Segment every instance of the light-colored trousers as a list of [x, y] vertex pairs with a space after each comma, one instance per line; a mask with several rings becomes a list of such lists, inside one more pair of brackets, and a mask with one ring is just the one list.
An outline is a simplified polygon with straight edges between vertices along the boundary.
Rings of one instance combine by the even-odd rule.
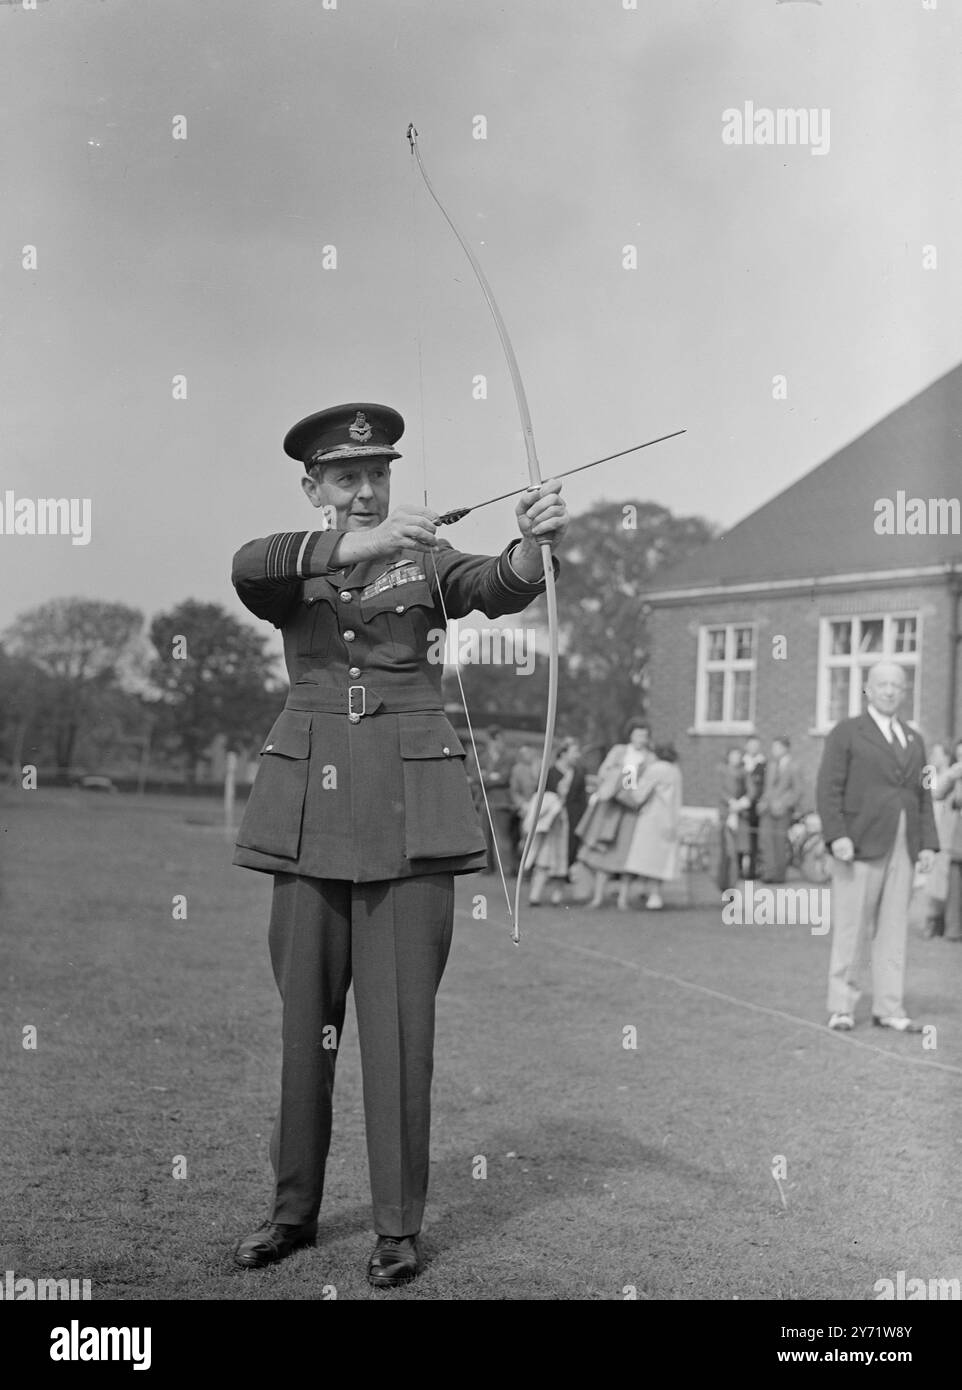
[[886, 857], [845, 863], [832, 859], [832, 939], [827, 1006], [829, 1012], [854, 1013], [870, 957], [874, 1015], [881, 1017], [904, 1015], [903, 995], [908, 913], [914, 874], [905, 836], [905, 812], [901, 812], [893, 845]]

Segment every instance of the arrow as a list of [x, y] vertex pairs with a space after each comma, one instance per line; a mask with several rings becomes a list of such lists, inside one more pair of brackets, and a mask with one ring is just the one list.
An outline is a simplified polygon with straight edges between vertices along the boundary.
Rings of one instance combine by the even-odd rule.
[[[649, 447], [686, 433], [684, 428], [579, 466], [552, 476], [558, 478], [563, 478], [606, 462]], [[450, 525], [460, 520], [471, 512], [531, 489], [522, 487], [464, 508], [450, 510], [437, 518], [435, 525]]]

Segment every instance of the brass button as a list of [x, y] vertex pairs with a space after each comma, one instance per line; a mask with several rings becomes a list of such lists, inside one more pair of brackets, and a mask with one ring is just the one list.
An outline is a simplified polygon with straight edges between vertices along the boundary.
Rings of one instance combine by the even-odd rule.
[[349, 675], [351, 679], [356, 679], [360, 677], [361, 673], [360, 668], [354, 667], [349, 668]]
[[361, 716], [356, 713], [350, 713], [348, 717], [349, 717], [349, 721], [356, 724], [360, 721]]
[[340, 598], [343, 601], [350, 601], [352, 596], [350, 591], [341, 591]]
[[306, 600], [306, 604], [309, 605], [313, 604], [315, 601], [314, 597], [308, 597]]
[[450, 749], [447, 745], [441, 750], [445, 756], [450, 756]]
[[348, 629], [343, 634], [344, 640], [348, 642], [355, 640], [355, 631]]
[[404, 605], [397, 605], [395, 610], [398, 614], [402, 614], [405, 610]]
[[265, 750], [266, 751], [272, 751], [274, 746], [273, 743], [269, 743], [271, 744], [266, 745]]

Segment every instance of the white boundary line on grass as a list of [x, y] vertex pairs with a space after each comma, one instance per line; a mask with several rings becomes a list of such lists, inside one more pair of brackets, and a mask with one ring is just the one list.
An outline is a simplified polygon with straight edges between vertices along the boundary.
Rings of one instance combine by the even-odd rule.
[[[814, 1030], [820, 1035], [873, 1052], [888, 1059], [962, 1075], [962, 1067], [892, 1051], [853, 1037], [847, 1033], [829, 1029], [823, 1024], [770, 1007], [760, 1005], [643, 965], [638, 962], [544, 935], [534, 930], [540, 942], [634, 970], [651, 978], [671, 983], [680, 988], [703, 994], [727, 1003]], [[475, 920], [465, 909], [456, 909], [456, 915]], [[530, 923], [526, 930], [532, 934]]]

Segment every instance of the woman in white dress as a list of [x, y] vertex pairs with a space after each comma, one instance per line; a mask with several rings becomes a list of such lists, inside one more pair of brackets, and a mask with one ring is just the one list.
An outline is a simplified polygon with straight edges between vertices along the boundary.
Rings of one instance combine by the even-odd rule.
[[[651, 758], [649, 728], [642, 720], [630, 722], [626, 731], [628, 742], [613, 745], [599, 770], [597, 786], [584, 815], [575, 830], [582, 843], [577, 858], [595, 872], [594, 892], [589, 907], [602, 908], [608, 880], [612, 874], [623, 874], [639, 810], [633, 791]], [[627, 907], [627, 892], [631, 880], [622, 881], [618, 907]]]
[[646, 906], [650, 909], [663, 908], [662, 884], [676, 876], [678, 865], [678, 834], [682, 796], [682, 779], [677, 763], [677, 754], [672, 744], [664, 743], [655, 748], [653, 761], [643, 770], [633, 794], [640, 808], [624, 867], [626, 887], [621, 890], [625, 908], [629, 905], [629, 896], [633, 881], [641, 880], [648, 893]]

